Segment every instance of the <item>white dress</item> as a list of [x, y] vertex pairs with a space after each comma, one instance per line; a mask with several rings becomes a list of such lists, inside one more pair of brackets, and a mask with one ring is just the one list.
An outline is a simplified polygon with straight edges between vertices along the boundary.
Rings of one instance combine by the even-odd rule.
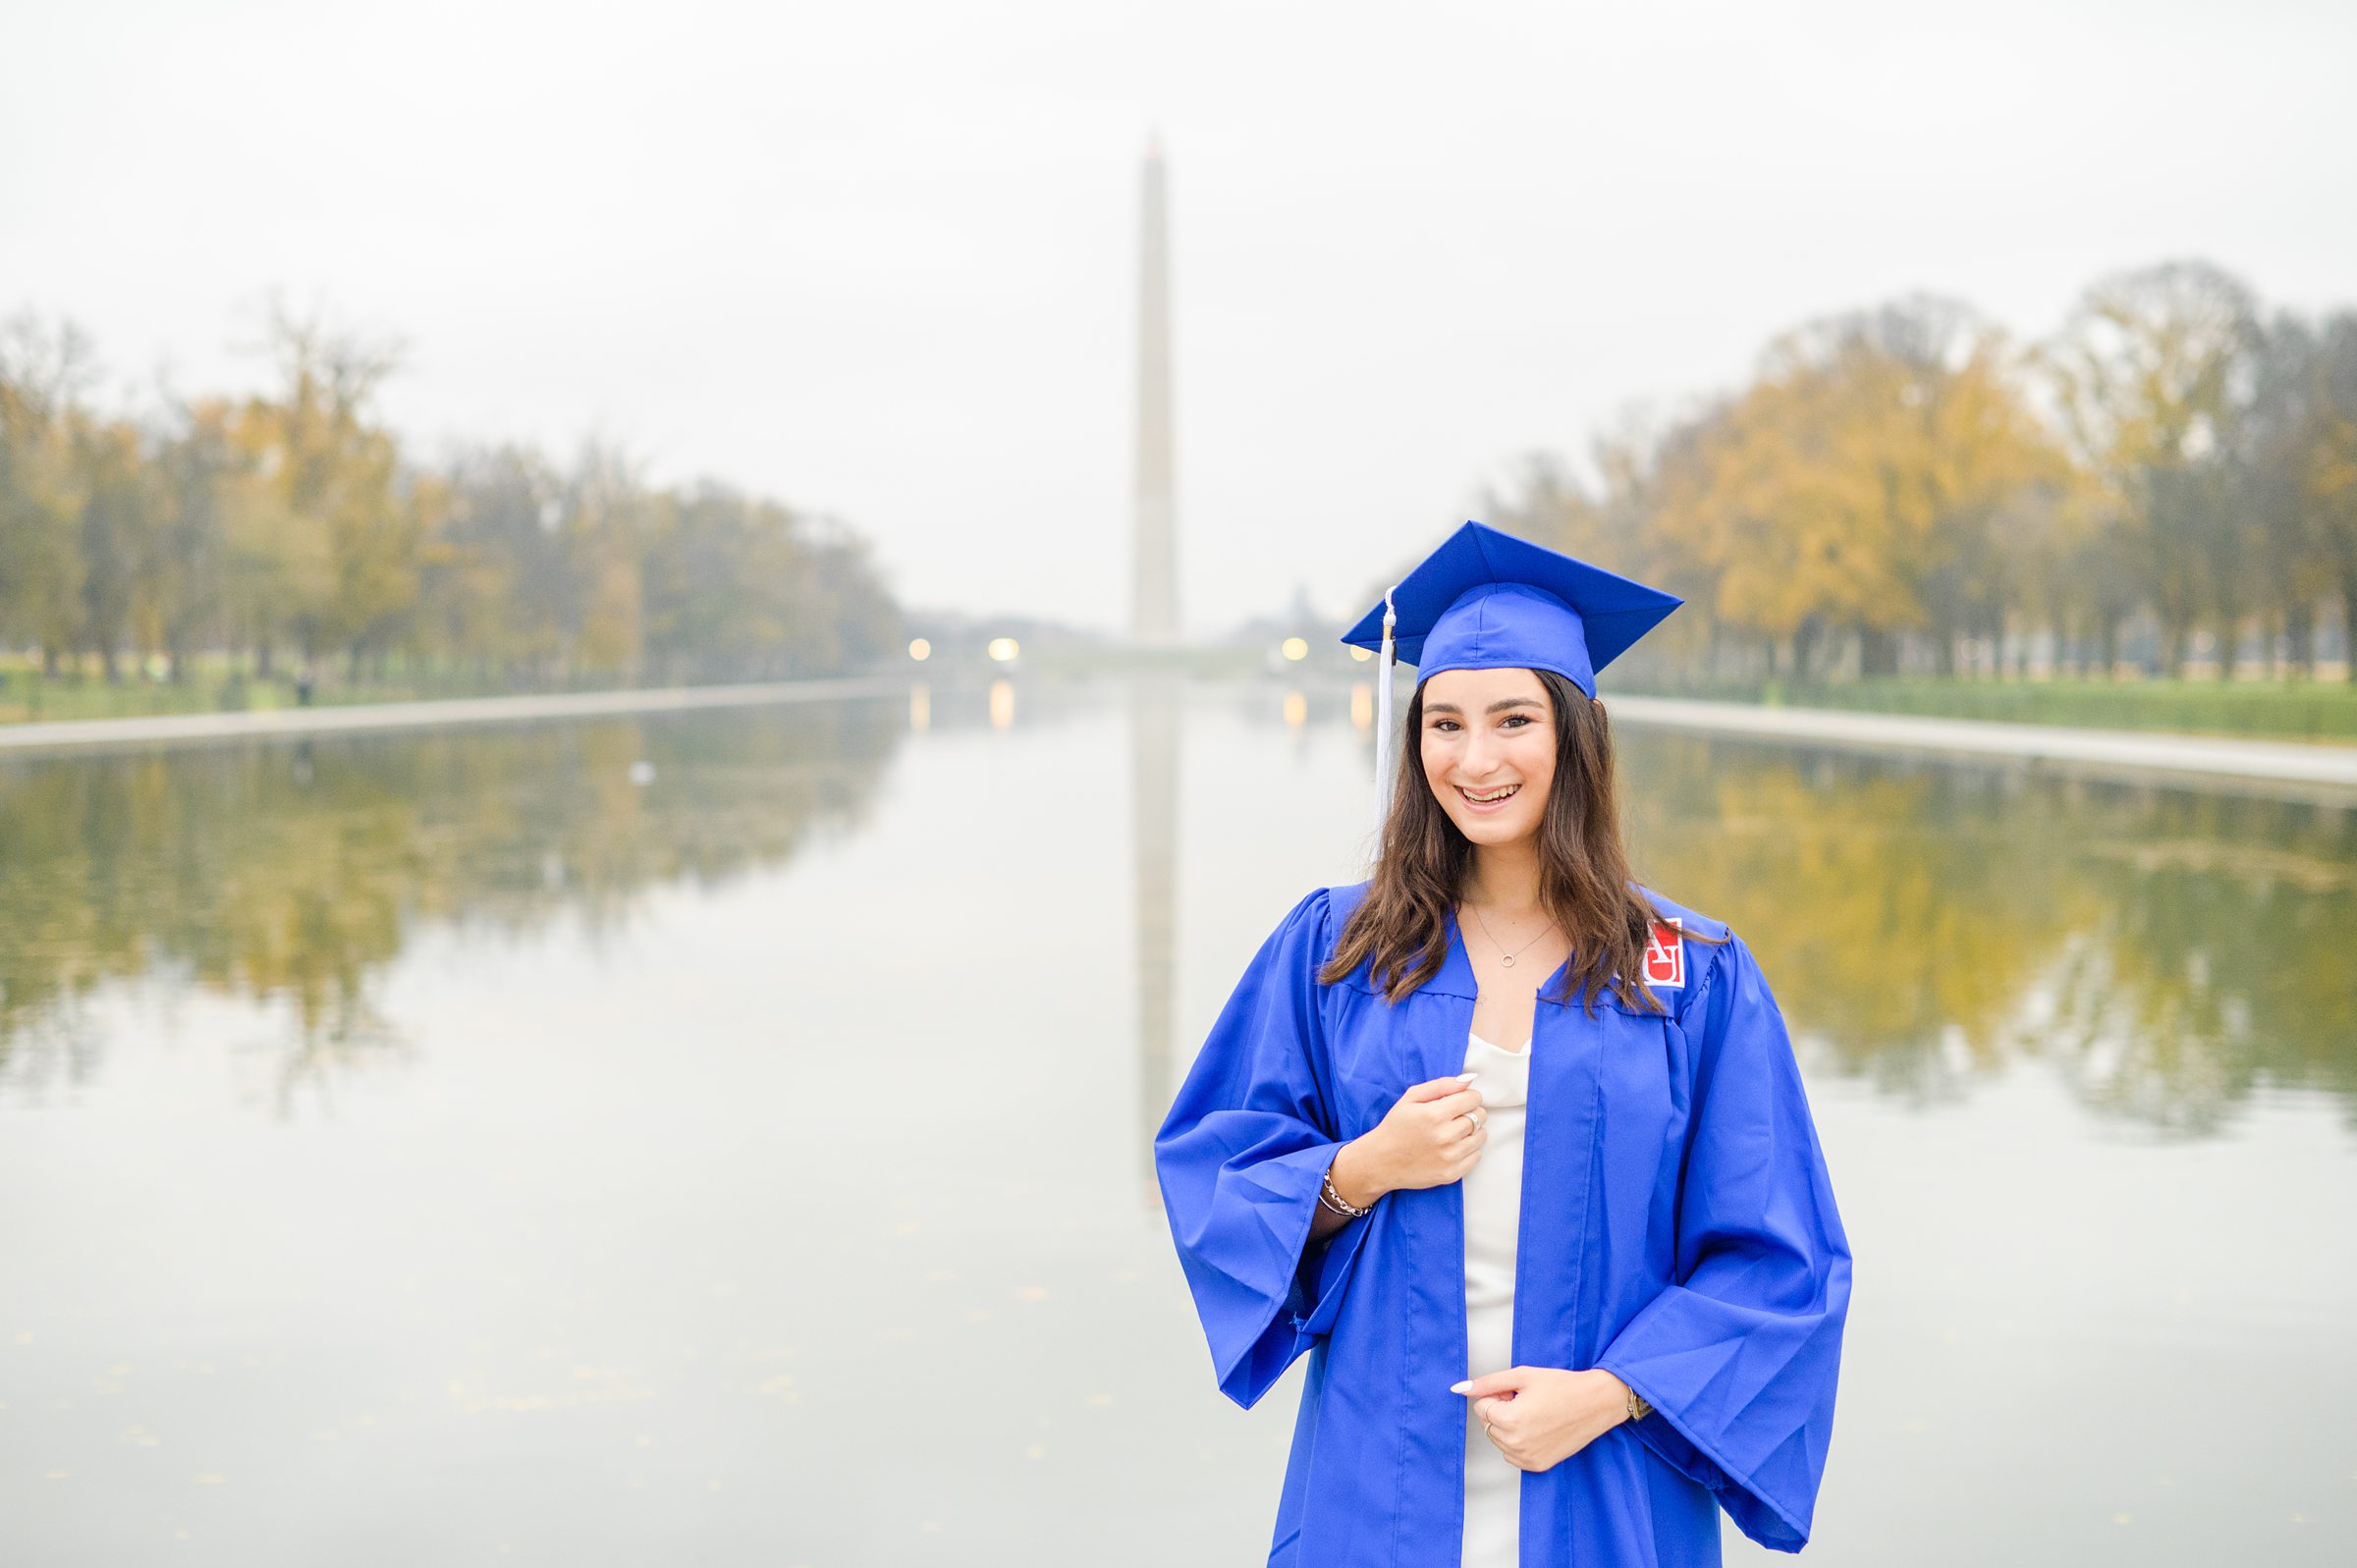
[[[1468, 1376], [1477, 1377], [1511, 1367], [1514, 1271], [1529, 1058], [1527, 1047], [1511, 1052], [1471, 1034], [1463, 1068], [1481, 1074], [1471, 1085], [1482, 1093], [1488, 1138], [1474, 1166], [1460, 1179], [1465, 1215], [1465, 1287], [1468, 1338]], [[1463, 1568], [1518, 1568], [1520, 1470], [1505, 1457], [1487, 1435], [1471, 1399], [1467, 1399]]]

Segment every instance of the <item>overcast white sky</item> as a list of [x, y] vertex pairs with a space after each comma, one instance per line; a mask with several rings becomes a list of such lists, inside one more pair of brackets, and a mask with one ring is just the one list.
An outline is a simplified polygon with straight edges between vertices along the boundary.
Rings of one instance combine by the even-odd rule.
[[1182, 615], [1197, 632], [1284, 604], [1298, 581], [1334, 616], [1470, 514], [1482, 480], [1531, 448], [1575, 452], [1633, 402], [1661, 406], [1738, 381], [1771, 334], [1809, 317], [1922, 289], [1962, 297], [2025, 336], [2048, 332], [2102, 271], [2198, 253], [2238, 271], [2273, 305], [2357, 305], [2357, 6], [2283, 0], [1782, 6], [1180, 3], [496, 4], [0, 2], [0, 307], [68, 315], [92, 330], [115, 391], [166, 369], [184, 391], [251, 385], [250, 339], [268, 289], [411, 346], [382, 409], [430, 458], [450, 439], [523, 439], [563, 457], [588, 432], [621, 440], [664, 482], [705, 473], [839, 515], [876, 540], [895, 587], [911, 604], [1049, 614], [1116, 629], [1125, 617], [1138, 156], [1158, 124], [1171, 157]]

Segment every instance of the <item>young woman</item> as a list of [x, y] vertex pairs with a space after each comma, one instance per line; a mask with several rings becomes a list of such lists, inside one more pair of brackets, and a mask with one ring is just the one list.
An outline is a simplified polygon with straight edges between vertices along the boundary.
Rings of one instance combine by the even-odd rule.
[[1725, 926], [1632, 882], [1617, 832], [1610, 730], [1593, 675], [1680, 601], [1554, 552], [1467, 522], [1344, 639], [1420, 666], [1372, 878], [1308, 893], [1262, 945], [1214, 1026], [1154, 1140], [1163, 1200], [1223, 1391], [1248, 1409], [1306, 1349], [1310, 1356], [1269, 1562], [1307, 1568], [1492, 1568], [1719, 1563], [1721, 1510], [1752, 1541], [1790, 1552], [1806, 1544], [1831, 1433], [1851, 1258], [1787, 1033], [1751, 951]]

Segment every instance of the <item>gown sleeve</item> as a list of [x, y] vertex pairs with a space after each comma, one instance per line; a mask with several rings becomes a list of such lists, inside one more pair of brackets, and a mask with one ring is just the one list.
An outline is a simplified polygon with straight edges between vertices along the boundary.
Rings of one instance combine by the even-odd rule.
[[1333, 944], [1327, 890], [1303, 897], [1260, 947], [1220, 1013], [1154, 1139], [1155, 1165], [1165, 1211], [1223, 1392], [1248, 1410], [1314, 1340], [1331, 1328], [1371, 1217], [1354, 1217], [1320, 1242], [1309, 1239], [1323, 1178], [1340, 1147], [1329, 1095], [1330, 1063], [1315, 973]]
[[1806, 1543], [1831, 1434], [1842, 1332], [1850, 1290], [1851, 1257], [1784, 1022], [1750, 950], [1732, 935], [1716, 953], [1712, 981], [1684, 1021], [1694, 1063], [1692, 1109], [1676, 1197], [1675, 1279], [1637, 1311], [1596, 1360], [1655, 1407], [1627, 1430], [1674, 1468], [1711, 1489], [1744, 1535], [1765, 1547], [1797, 1553]]

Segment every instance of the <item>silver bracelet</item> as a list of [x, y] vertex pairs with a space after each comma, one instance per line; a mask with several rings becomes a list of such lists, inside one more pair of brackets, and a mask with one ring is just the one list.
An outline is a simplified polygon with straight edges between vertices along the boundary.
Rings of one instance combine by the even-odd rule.
[[1372, 1212], [1372, 1205], [1363, 1208], [1349, 1205], [1345, 1200], [1342, 1200], [1333, 1184], [1330, 1168], [1323, 1178], [1319, 1199], [1320, 1205], [1333, 1213], [1349, 1217], [1362, 1217]]

